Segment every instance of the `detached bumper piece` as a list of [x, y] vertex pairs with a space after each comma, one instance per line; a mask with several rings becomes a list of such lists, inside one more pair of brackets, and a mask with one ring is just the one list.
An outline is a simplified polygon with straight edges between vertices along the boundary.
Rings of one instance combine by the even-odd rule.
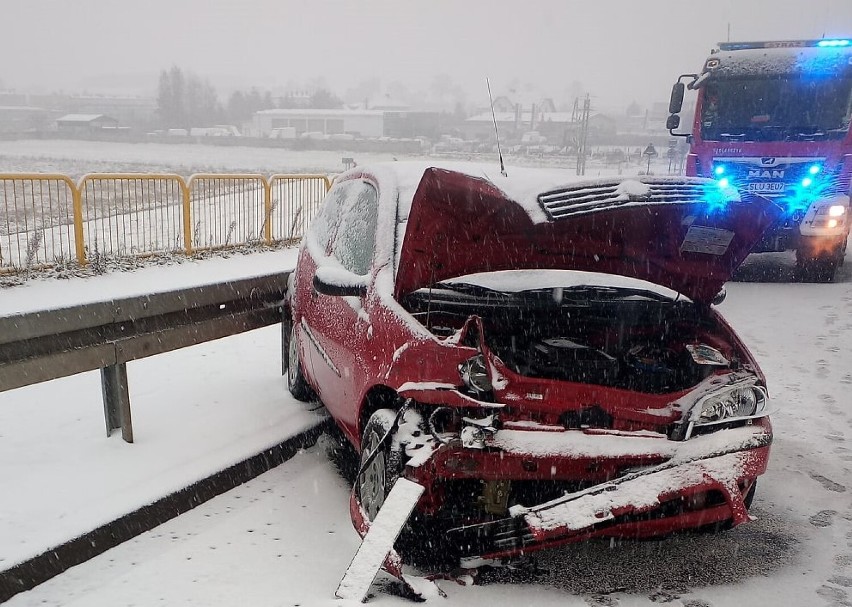
[[747, 450], [717, 454], [697, 459], [671, 461], [532, 507], [516, 507], [511, 510], [511, 517], [485, 523], [453, 528], [447, 531], [449, 537], [467, 557], [499, 558], [599, 537], [647, 538], [728, 521], [734, 526], [750, 520], [743, 500], [752, 482], [766, 467], [771, 437], [767, 435], [766, 444]]
[[394, 543], [424, 490], [422, 486], [401, 477], [395, 483], [374, 521], [370, 523], [362, 517], [361, 522], [365, 528], [363, 540], [337, 588], [335, 596], [340, 599], [363, 602], [380, 568], [385, 568], [405, 583], [399, 560], [391, 555]]

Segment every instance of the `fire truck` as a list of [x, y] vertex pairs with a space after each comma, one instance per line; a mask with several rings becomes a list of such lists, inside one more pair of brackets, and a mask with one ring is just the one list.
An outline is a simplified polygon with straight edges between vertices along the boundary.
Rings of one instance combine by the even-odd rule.
[[[666, 127], [673, 136], [687, 137], [690, 147], [686, 162], [686, 175], [716, 178], [721, 188], [732, 187], [772, 199], [785, 211], [779, 221], [769, 229], [752, 252], [795, 251], [797, 271], [804, 280], [831, 281], [844, 258], [850, 229], [850, 176], [852, 172], [852, 39], [809, 40], [719, 43], [710, 53], [700, 74], [682, 74], [673, 87]], [[686, 88], [697, 92], [695, 115], [691, 132], [677, 132]]]

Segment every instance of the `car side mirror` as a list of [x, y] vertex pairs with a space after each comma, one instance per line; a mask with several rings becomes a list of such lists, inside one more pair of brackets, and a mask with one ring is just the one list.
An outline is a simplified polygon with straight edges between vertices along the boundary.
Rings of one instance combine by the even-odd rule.
[[723, 286], [720, 291], [714, 297], [711, 302], [714, 305], [720, 305], [726, 298], [726, 290]]
[[668, 116], [666, 123], [666, 129], [670, 130], [670, 131], [675, 129], [679, 127], [680, 123], [680, 116], [677, 114], [672, 114]]
[[313, 279], [313, 288], [320, 294], [332, 296], [354, 296], [359, 297], [365, 295], [367, 290], [367, 286], [368, 276], [360, 276], [340, 267], [326, 266], [322, 266], [317, 269]]

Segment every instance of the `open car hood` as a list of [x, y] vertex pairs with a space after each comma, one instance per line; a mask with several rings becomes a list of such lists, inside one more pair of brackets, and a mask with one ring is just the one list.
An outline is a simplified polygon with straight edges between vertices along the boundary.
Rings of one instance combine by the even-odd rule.
[[565, 269], [607, 273], [641, 279], [673, 289], [697, 302], [710, 303], [767, 228], [779, 217], [781, 209], [765, 198], [744, 195], [742, 201], [734, 192], [723, 193], [715, 182], [696, 178], [651, 177], [586, 181], [540, 192], [533, 200], [514, 200], [489, 180], [444, 169], [430, 168], [425, 171], [412, 200], [396, 273], [395, 292], [397, 298], [440, 281], [474, 273], [514, 269]]

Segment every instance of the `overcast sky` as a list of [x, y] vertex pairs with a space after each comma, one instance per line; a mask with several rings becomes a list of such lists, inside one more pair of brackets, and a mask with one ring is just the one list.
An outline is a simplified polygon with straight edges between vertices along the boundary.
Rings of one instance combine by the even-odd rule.
[[727, 37], [729, 23], [732, 40], [852, 36], [852, 0], [532, 0], [512, 2], [501, 0], [300, 0], [145, 0], [137, 2], [97, 0], [3, 0], [0, 40], [0, 85], [6, 89], [78, 92], [113, 92], [121, 87], [154, 95], [158, 71], [174, 64], [208, 78], [223, 97], [233, 87], [273, 89], [294, 81], [303, 84], [321, 77], [339, 95], [363, 80], [378, 76], [385, 85], [398, 80], [413, 89], [426, 89], [437, 74], [447, 74], [473, 96], [486, 96], [484, 77], [489, 76], [496, 93], [515, 78], [553, 96], [561, 94], [576, 80], [603, 106], [625, 106], [634, 99], [642, 103], [667, 99], [671, 83], [681, 73], [699, 70], [710, 47]]

